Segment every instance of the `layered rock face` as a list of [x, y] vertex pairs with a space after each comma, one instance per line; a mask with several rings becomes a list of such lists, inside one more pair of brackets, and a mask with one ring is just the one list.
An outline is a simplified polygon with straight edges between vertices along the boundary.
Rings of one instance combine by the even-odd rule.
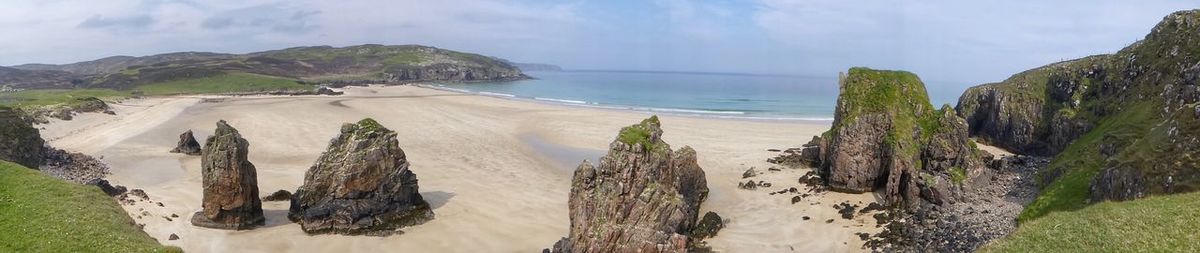
[[180, 134], [176, 147], [169, 152], [176, 153], [181, 153], [191, 155], [201, 155], [201, 146], [194, 137], [193, 132], [190, 130]]
[[410, 169], [404, 153], [399, 147], [395, 132], [385, 128], [372, 119], [365, 119], [355, 124], [346, 124], [342, 126], [340, 135], [332, 140], [328, 148], [306, 173], [304, 183], [292, 196], [288, 217], [301, 225], [305, 233], [316, 233], [388, 235], [403, 227], [420, 224], [433, 219], [434, 215], [429, 205], [420, 195], [416, 176]]
[[17, 109], [0, 106], [0, 160], [4, 160], [13, 162], [29, 168], [39, 168], [43, 163], [43, 157], [45, 141], [41, 138], [38, 130], [25, 120], [25, 114]]
[[1055, 155], [1055, 162], [1042, 174], [1044, 183], [1050, 183], [1063, 176], [1092, 178], [1090, 193], [1092, 201], [1129, 199], [1156, 194], [1195, 191], [1200, 183], [1200, 159], [1192, 154], [1200, 154], [1200, 141], [1193, 137], [1200, 134], [1200, 111], [1195, 107], [1200, 97], [1200, 9], [1173, 13], [1164, 18], [1144, 39], [1110, 55], [1101, 55], [1057, 63], [1019, 73], [1000, 83], [987, 84], [969, 89], [960, 99], [957, 110], [970, 124], [970, 133], [983, 141], [1024, 154]]
[[214, 135], [208, 138], [202, 153], [203, 210], [194, 214], [191, 220], [192, 224], [196, 226], [223, 229], [245, 229], [264, 224], [265, 220], [261, 206], [255, 166], [247, 160], [249, 143], [235, 129], [222, 120], [218, 122]]
[[851, 68], [848, 75], [840, 77], [841, 88], [832, 129], [808, 143], [795, 159], [820, 168], [820, 173], [832, 190], [847, 192], [867, 192], [882, 188], [886, 199], [891, 205], [919, 204], [918, 197], [938, 205], [950, 199], [965, 186], [966, 179], [983, 173], [984, 161], [991, 156], [973, 147], [967, 138], [967, 123], [948, 106], [936, 111], [929, 102], [923, 83], [913, 74], [900, 71], [884, 71], [861, 68]]
[[598, 167], [586, 161], [577, 168], [573, 176], [569, 202], [570, 221], [571, 225], [569, 235], [553, 245], [552, 252], [687, 252], [690, 240], [699, 240], [688, 236], [696, 225], [700, 205], [706, 199], [708, 192], [704, 171], [697, 164], [695, 151], [688, 146], [673, 152], [668, 144], [660, 139], [662, 132], [657, 117], [651, 117], [638, 124], [624, 128], [616, 140], [611, 143], [609, 152], [601, 158]]

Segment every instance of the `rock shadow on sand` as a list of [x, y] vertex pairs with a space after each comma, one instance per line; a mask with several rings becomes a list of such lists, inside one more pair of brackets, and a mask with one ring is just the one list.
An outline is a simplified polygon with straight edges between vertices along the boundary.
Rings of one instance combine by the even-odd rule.
[[451, 192], [439, 191], [431, 191], [427, 192], [422, 192], [421, 194], [423, 199], [429, 204], [431, 209], [437, 209], [443, 206], [449, 202], [456, 194]]

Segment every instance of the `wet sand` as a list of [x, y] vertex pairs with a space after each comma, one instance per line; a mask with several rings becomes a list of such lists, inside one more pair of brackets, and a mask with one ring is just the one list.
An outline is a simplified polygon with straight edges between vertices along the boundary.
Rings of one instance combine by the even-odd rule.
[[[113, 106], [119, 115], [86, 114], [75, 120], [44, 125], [43, 135], [56, 147], [99, 156], [112, 167], [111, 182], [146, 191], [153, 202], [162, 202], [164, 206], [143, 202], [124, 208], [135, 217], [145, 212], [151, 215], [137, 219], [149, 234], [166, 244], [179, 246], [190, 252], [348, 252], [371, 251], [457, 252], [535, 252], [550, 246], [568, 232], [567, 202], [571, 173], [582, 159], [593, 160], [603, 154], [621, 127], [639, 122], [651, 114], [639, 112], [598, 109], [538, 103], [456, 93], [411, 86], [348, 88], [345, 96], [249, 97], [224, 98], [217, 102], [204, 102], [204, 97], [179, 97], [130, 100]], [[265, 195], [280, 189], [293, 191], [303, 182], [303, 174], [345, 122], [354, 122], [370, 116], [398, 133], [399, 141], [419, 179], [421, 192], [434, 208], [437, 217], [428, 223], [403, 229], [404, 234], [385, 237], [325, 235], [309, 236], [286, 219], [287, 202], [264, 202], [267, 226], [247, 231], [229, 231], [192, 227], [188, 220], [200, 207], [201, 195], [199, 157], [168, 153], [181, 133], [191, 128], [201, 142], [214, 130], [216, 120], [225, 119], [250, 142], [249, 159], [258, 167], [260, 194]], [[859, 252], [862, 241], [853, 233], [877, 231], [869, 214], [844, 221], [830, 205], [847, 201], [864, 205], [876, 199], [870, 194], [825, 193], [792, 205], [790, 195], [768, 195], [772, 191], [801, 186], [796, 179], [808, 169], [786, 169], [771, 173], [765, 160], [777, 154], [765, 149], [795, 147], [828, 128], [828, 122], [758, 121], [661, 115], [665, 140], [675, 148], [687, 145], [697, 149], [700, 165], [705, 169], [711, 192], [701, 211], [715, 211], [730, 221], [717, 237], [707, 240], [714, 249], [725, 252]], [[773, 182], [773, 187], [753, 191], [737, 189], [742, 172], [753, 165], [763, 174], [753, 179]], [[166, 240], [171, 233], [181, 236], [180, 240]], [[167, 221], [171, 213], [181, 216]]]

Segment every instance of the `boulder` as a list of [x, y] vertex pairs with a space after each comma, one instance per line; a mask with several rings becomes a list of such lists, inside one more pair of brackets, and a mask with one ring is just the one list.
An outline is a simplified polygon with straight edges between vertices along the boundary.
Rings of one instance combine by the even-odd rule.
[[288, 218], [300, 224], [305, 232], [312, 234], [328, 233], [354, 235], [362, 234], [373, 235], [388, 235], [396, 232], [399, 228], [420, 224], [433, 219], [434, 215], [429, 204], [420, 196], [417, 177], [410, 169], [403, 150], [399, 147], [396, 133], [384, 127], [369, 117], [354, 124], [343, 124], [340, 135], [331, 141], [327, 149], [306, 173], [304, 183], [292, 196]]
[[123, 186], [117, 185], [115, 186], [110, 184], [107, 180], [99, 179], [94, 179], [86, 184], [96, 186], [103, 192], [110, 197], [114, 197], [127, 192], [127, 188]]
[[199, 142], [194, 138], [192, 130], [187, 130], [187, 131], [179, 135], [179, 139], [175, 148], [170, 151], [172, 153], [181, 153], [189, 155], [201, 155], [201, 147]]
[[0, 160], [10, 161], [26, 167], [36, 169], [43, 164], [43, 153], [45, 142], [40, 136], [39, 131], [30, 124], [26, 119], [25, 113], [17, 109], [8, 107], [0, 106]]
[[262, 198], [262, 201], [290, 201], [291, 197], [292, 197], [292, 193], [286, 190], [279, 190], [267, 196]]
[[724, 228], [725, 225], [722, 217], [715, 213], [710, 211], [705, 214], [691, 231], [690, 236], [694, 239], [701, 239], [713, 237], [717, 235], [720, 229]]
[[201, 156], [203, 195], [202, 210], [194, 214], [191, 220], [192, 225], [211, 228], [242, 230], [264, 224], [265, 220], [260, 200], [255, 166], [247, 160], [249, 143], [235, 129], [222, 120], [218, 122], [214, 135], [207, 139]]
[[686, 252], [691, 244], [700, 239], [687, 236], [696, 226], [700, 204], [707, 198], [708, 190], [704, 172], [697, 163], [695, 150], [685, 147], [673, 152], [669, 145], [661, 140], [662, 130], [656, 116], [621, 130], [616, 140], [611, 143], [607, 154], [601, 157], [597, 166], [585, 160], [574, 172], [569, 201], [570, 231], [567, 236], [554, 244], [550, 251], [555, 252]]

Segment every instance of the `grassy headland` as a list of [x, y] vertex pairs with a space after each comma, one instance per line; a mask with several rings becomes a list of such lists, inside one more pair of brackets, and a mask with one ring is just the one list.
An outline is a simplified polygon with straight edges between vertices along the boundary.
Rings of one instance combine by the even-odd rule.
[[117, 203], [94, 186], [78, 185], [52, 178], [16, 164], [0, 160], [0, 195], [0, 251], [5, 252], [181, 252], [179, 248], [163, 246], [135, 226], [134, 222]]
[[1200, 223], [1200, 193], [1181, 194], [1151, 197], [1134, 201], [1098, 203], [1078, 210], [1049, 213], [1037, 219], [1023, 222], [1017, 230], [1008, 236], [982, 248], [983, 252], [1200, 252], [1200, 234], [1197, 234], [1195, 225]]

